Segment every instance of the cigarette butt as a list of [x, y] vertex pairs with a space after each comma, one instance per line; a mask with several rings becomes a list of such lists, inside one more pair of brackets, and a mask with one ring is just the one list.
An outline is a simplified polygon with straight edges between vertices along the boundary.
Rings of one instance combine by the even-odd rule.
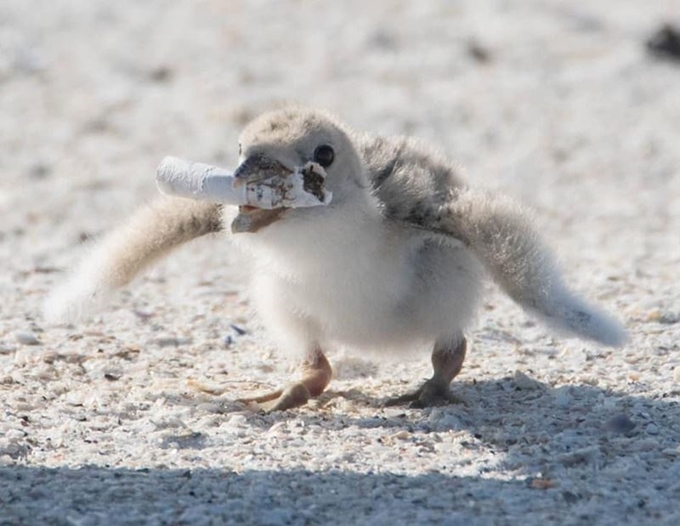
[[196, 199], [201, 199], [235, 205], [247, 205], [246, 190], [245, 186], [234, 188], [233, 184], [234, 180], [230, 172], [211, 165], [187, 161], [174, 157], [165, 157], [157, 169], [156, 178], [157, 186], [160, 192], [166, 195]]
[[166, 195], [196, 199], [231, 205], [247, 205], [264, 209], [312, 207], [329, 204], [333, 194], [322, 186], [326, 173], [320, 174], [321, 168], [309, 163], [297, 171], [284, 176], [277, 174], [258, 181], [239, 185], [231, 172], [215, 166], [188, 161], [174, 157], [165, 157], [157, 169], [156, 180], [159, 191]]

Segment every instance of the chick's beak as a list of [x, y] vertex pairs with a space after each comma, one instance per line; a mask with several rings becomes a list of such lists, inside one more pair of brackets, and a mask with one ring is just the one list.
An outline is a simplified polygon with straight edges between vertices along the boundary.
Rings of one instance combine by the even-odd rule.
[[[292, 170], [285, 167], [282, 163], [263, 154], [254, 154], [247, 157], [236, 169], [233, 173], [234, 183], [236, 187], [251, 183], [254, 183], [278, 176], [283, 178], [291, 174]], [[281, 208], [271, 209], [263, 209], [250, 206], [239, 206], [239, 213], [231, 224], [232, 233], [253, 233], [270, 224], [280, 219], [285, 210]]]
[[285, 177], [293, 172], [282, 164], [282, 163], [263, 154], [258, 154], [249, 155], [237, 168], [233, 174], [235, 181], [235, 186], [241, 186], [245, 184], [259, 181], [276, 176]]

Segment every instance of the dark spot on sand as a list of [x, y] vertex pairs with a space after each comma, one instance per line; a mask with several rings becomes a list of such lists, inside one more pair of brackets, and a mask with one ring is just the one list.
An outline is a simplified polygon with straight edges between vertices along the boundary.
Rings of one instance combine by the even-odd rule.
[[652, 35], [646, 42], [646, 47], [649, 53], [659, 58], [668, 59], [676, 61], [680, 61], [680, 28], [673, 26], [669, 24], [665, 24]]

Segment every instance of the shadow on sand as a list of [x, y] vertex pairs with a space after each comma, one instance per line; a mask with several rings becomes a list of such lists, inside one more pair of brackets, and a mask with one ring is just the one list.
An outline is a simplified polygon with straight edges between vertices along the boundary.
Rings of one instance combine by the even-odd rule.
[[[465, 430], [475, 438], [462, 447], [495, 453], [498, 463], [471, 476], [455, 476], [435, 472], [412, 476], [378, 472], [359, 473], [340, 469], [320, 472], [306, 470], [237, 472], [217, 469], [153, 469], [133, 470], [91, 466], [78, 469], [30, 467], [18, 464], [0, 467], [0, 525], [29, 524], [81, 525], [110, 524], [374, 524], [680, 524], [680, 461], [677, 453], [680, 412], [676, 392], [658, 400], [605, 391], [591, 386], [568, 386], [556, 390], [538, 383], [531, 390], [517, 390], [509, 378], [495, 381], [455, 384], [455, 389], [468, 403], [429, 410], [384, 413], [376, 408], [376, 417], [360, 418], [327, 413], [323, 418], [334, 421], [337, 426], [380, 427], [425, 435], [448, 430]], [[340, 397], [376, 406], [380, 403], [355, 392], [328, 394], [321, 402], [329, 403]], [[248, 424], [267, 430], [274, 421], [253, 413]], [[616, 429], [609, 419], [624, 414], [636, 427]], [[290, 412], [314, 425], [320, 417]], [[552, 482], [539, 486], [521, 473]], [[184, 447], [202, 449], [204, 439]]]

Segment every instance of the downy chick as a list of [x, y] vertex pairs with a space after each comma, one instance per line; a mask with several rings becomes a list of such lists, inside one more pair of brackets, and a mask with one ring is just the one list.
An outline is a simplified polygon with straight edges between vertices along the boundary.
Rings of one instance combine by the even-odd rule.
[[[323, 350], [336, 343], [358, 349], [369, 348], [386, 353], [427, 345], [432, 347], [433, 376], [415, 391], [395, 398], [391, 402], [424, 406], [452, 399], [449, 384], [462, 368], [467, 346], [464, 332], [472, 322], [480, 302], [484, 275], [490, 275], [514, 301], [558, 331], [614, 346], [622, 345], [626, 336], [623, 327], [573, 294], [565, 285], [554, 262], [523, 209], [508, 198], [467, 187], [452, 162], [416, 140], [402, 137], [381, 137], [357, 133], [324, 112], [294, 107], [265, 114], [248, 125], [240, 137], [241, 160], [233, 176], [245, 182], [257, 180], [273, 169], [293, 171], [312, 160], [323, 168], [333, 199], [327, 207], [264, 210], [241, 206], [233, 225], [252, 225], [247, 231], [233, 236], [233, 241], [253, 257], [253, 301], [279, 347], [302, 357], [302, 378], [288, 387], [253, 399], [269, 410], [281, 410], [302, 405], [325, 390], [333, 373]], [[217, 205], [174, 198], [165, 198], [136, 214], [129, 223], [103, 240], [83, 263], [70, 282], [53, 293], [46, 311], [52, 319], [72, 318], [98, 304], [114, 289], [127, 284], [138, 272], [174, 247], [196, 237], [221, 230], [228, 214]]]

